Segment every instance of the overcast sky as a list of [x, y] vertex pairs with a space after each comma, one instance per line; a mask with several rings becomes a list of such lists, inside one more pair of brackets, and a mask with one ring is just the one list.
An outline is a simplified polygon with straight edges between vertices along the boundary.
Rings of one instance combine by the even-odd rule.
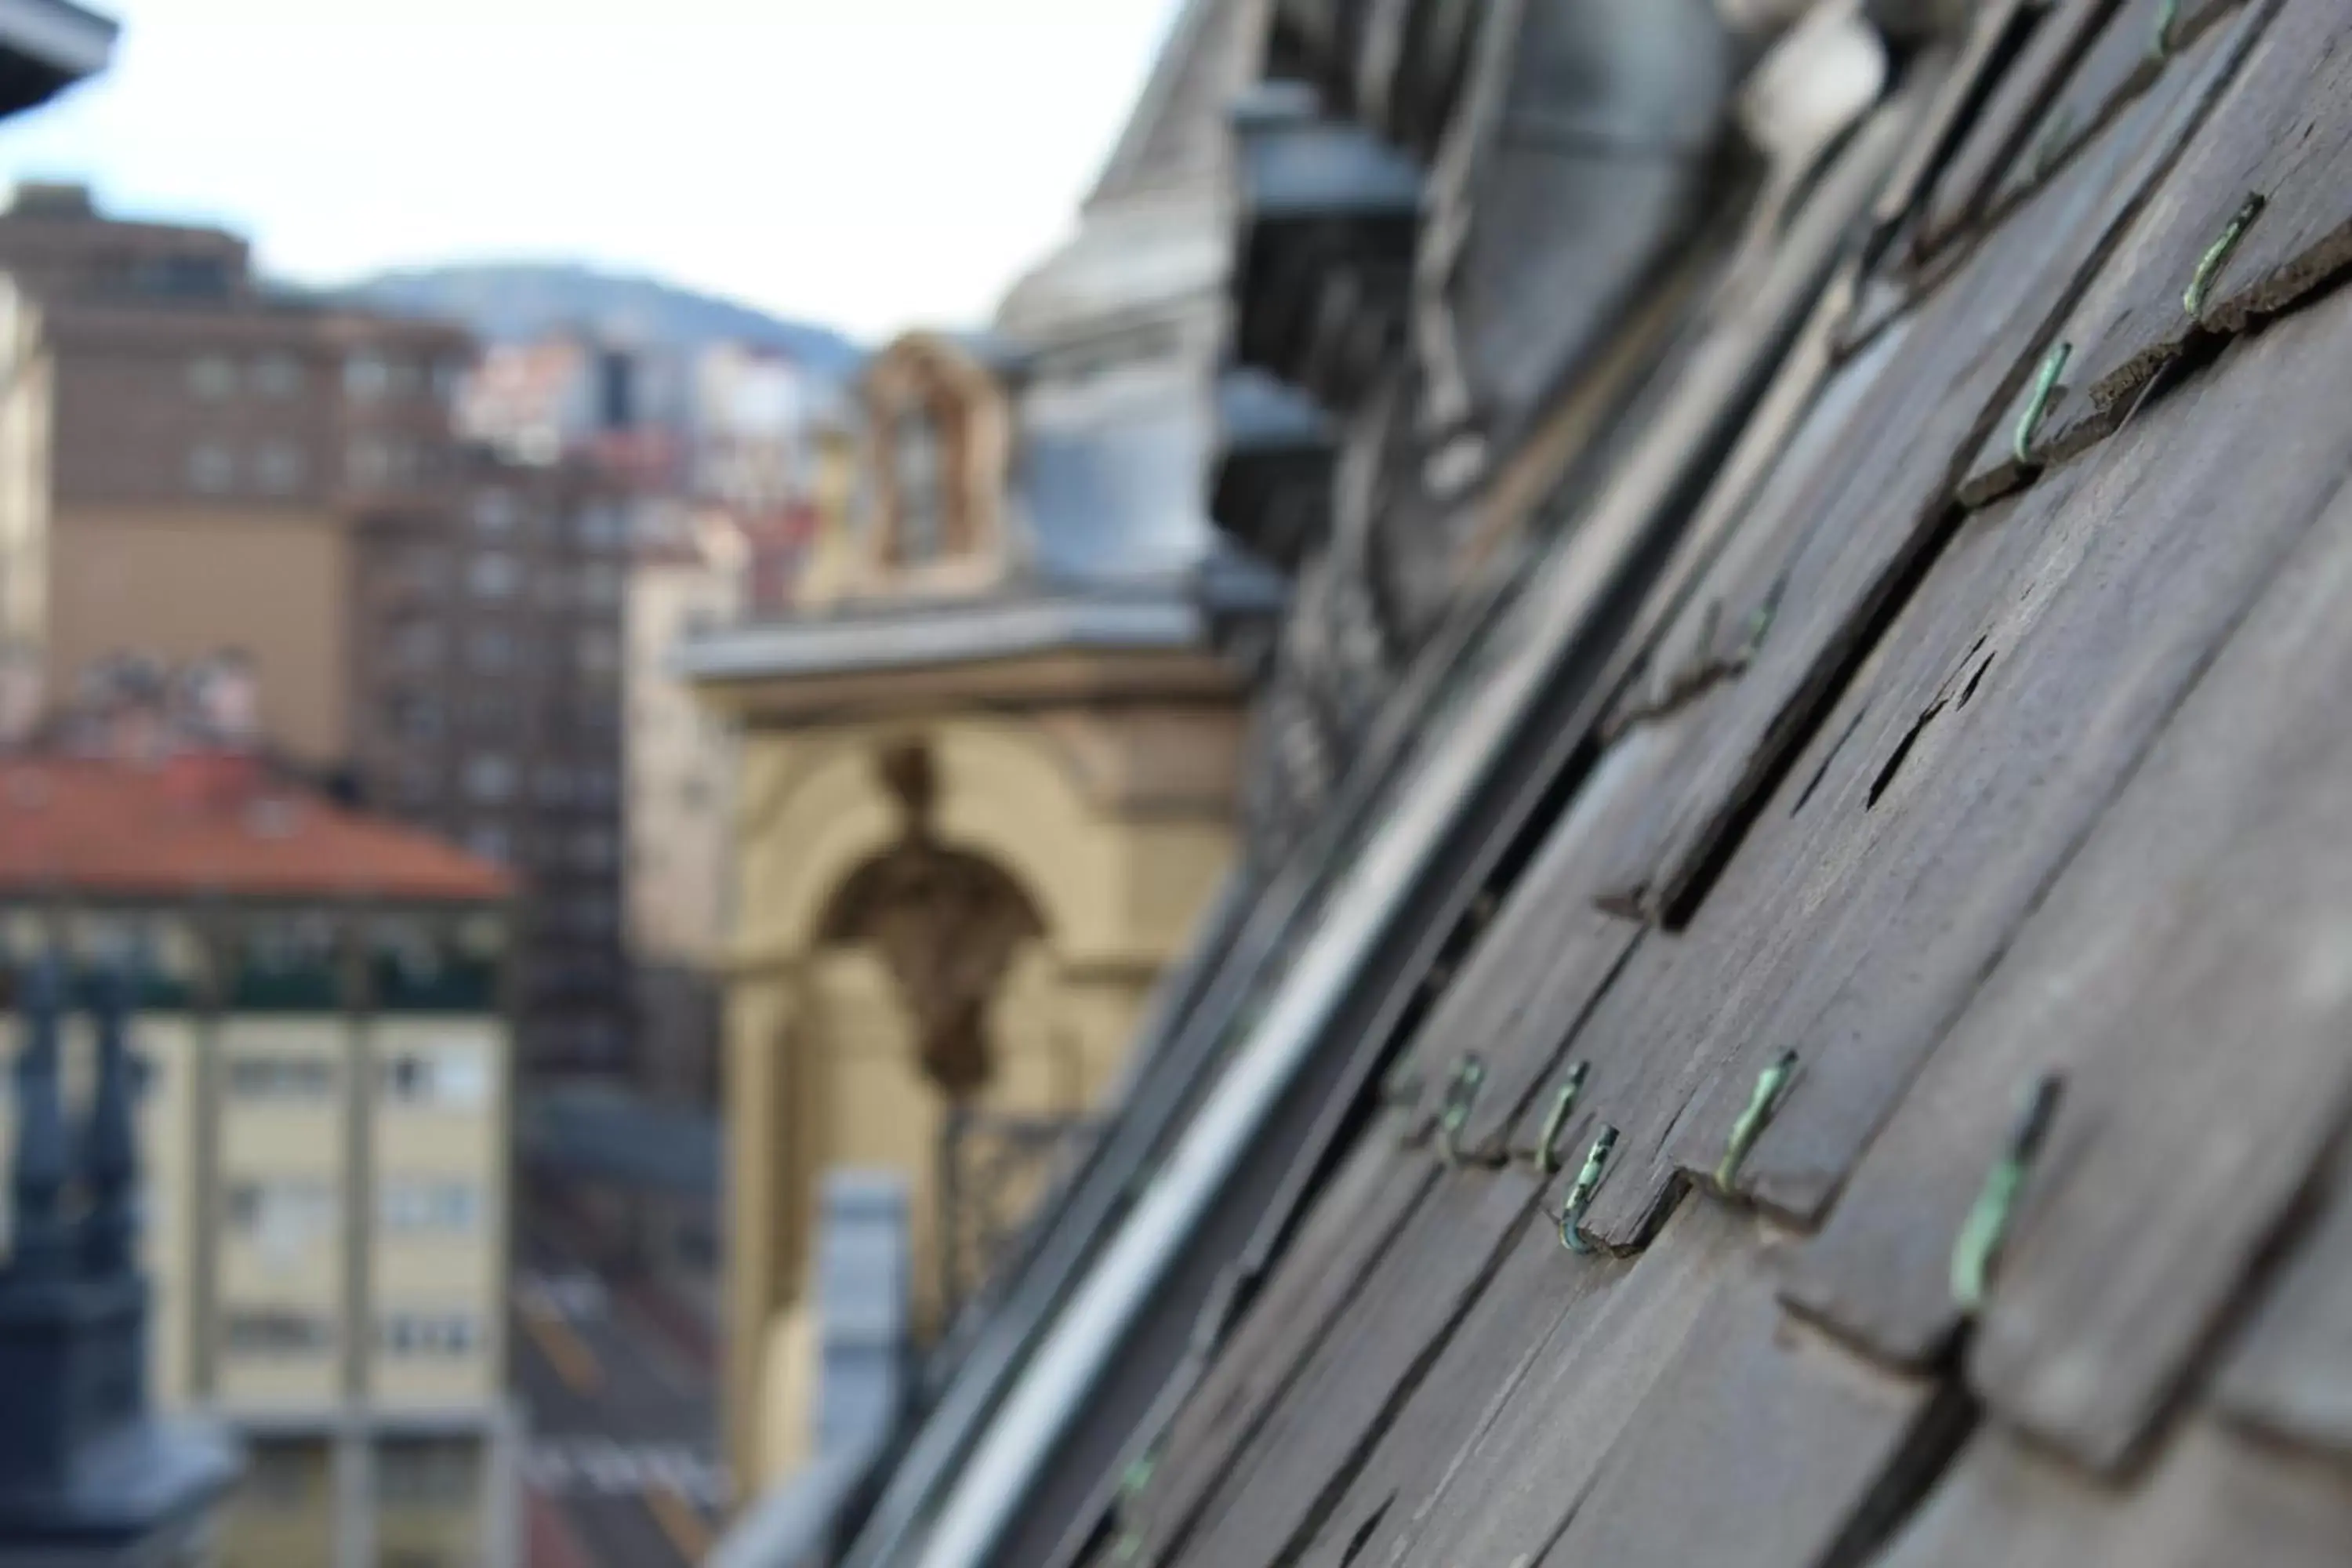
[[875, 339], [904, 325], [977, 322], [1013, 278], [1060, 237], [1122, 121], [1175, 7], [1171, 0], [85, 0], [124, 22], [124, 37], [109, 75], [0, 132], [0, 178], [87, 178], [116, 213], [216, 220], [250, 233], [271, 273], [307, 283], [337, 281], [388, 266], [450, 260], [565, 258], [647, 273]]

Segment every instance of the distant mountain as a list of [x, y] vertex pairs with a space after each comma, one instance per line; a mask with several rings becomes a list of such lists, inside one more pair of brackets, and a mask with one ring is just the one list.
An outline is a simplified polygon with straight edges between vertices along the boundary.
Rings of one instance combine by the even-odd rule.
[[845, 376], [859, 363], [864, 352], [840, 333], [818, 325], [773, 317], [752, 308], [646, 278], [609, 274], [572, 263], [465, 265], [395, 270], [363, 280], [342, 291], [348, 298], [400, 314], [437, 316], [461, 321], [488, 342], [526, 339], [565, 326], [582, 325], [686, 347], [727, 340], [781, 349], [820, 374]]

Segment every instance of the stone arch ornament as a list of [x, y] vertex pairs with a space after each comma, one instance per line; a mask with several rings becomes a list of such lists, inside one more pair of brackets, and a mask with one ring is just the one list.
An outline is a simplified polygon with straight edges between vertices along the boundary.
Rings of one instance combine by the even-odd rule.
[[995, 1066], [988, 1036], [989, 1012], [1022, 945], [1044, 938], [1046, 927], [1033, 900], [1016, 880], [992, 860], [941, 843], [933, 822], [939, 787], [930, 751], [918, 742], [884, 746], [875, 758], [877, 773], [902, 813], [899, 840], [854, 870], [835, 893], [817, 930], [820, 944], [868, 944], [879, 954], [915, 1024], [918, 1052], [925, 1072], [952, 1103], [967, 1102], [987, 1085]]

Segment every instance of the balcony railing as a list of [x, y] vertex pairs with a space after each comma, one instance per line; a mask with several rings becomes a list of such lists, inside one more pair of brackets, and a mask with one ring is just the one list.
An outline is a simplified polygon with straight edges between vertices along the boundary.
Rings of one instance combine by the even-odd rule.
[[1060, 1175], [1076, 1164], [1098, 1133], [1100, 1123], [1092, 1118], [992, 1112], [960, 1108], [950, 1110], [940, 1130], [936, 1244], [939, 1249], [943, 1324], [1011, 1262], [1029, 1240], [1027, 1221]]

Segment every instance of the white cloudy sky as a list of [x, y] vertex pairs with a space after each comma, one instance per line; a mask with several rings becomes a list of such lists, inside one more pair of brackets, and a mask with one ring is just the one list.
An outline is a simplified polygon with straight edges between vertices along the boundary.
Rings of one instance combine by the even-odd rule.
[[905, 324], [977, 321], [1015, 275], [1062, 234], [1125, 115], [1174, 8], [1171, 0], [83, 0], [121, 19], [125, 36], [110, 75], [0, 132], [0, 178], [88, 178], [113, 211], [223, 221], [255, 236], [265, 268], [300, 282], [331, 282], [389, 265], [457, 259], [570, 258], [655, 275], [874, 338]]

